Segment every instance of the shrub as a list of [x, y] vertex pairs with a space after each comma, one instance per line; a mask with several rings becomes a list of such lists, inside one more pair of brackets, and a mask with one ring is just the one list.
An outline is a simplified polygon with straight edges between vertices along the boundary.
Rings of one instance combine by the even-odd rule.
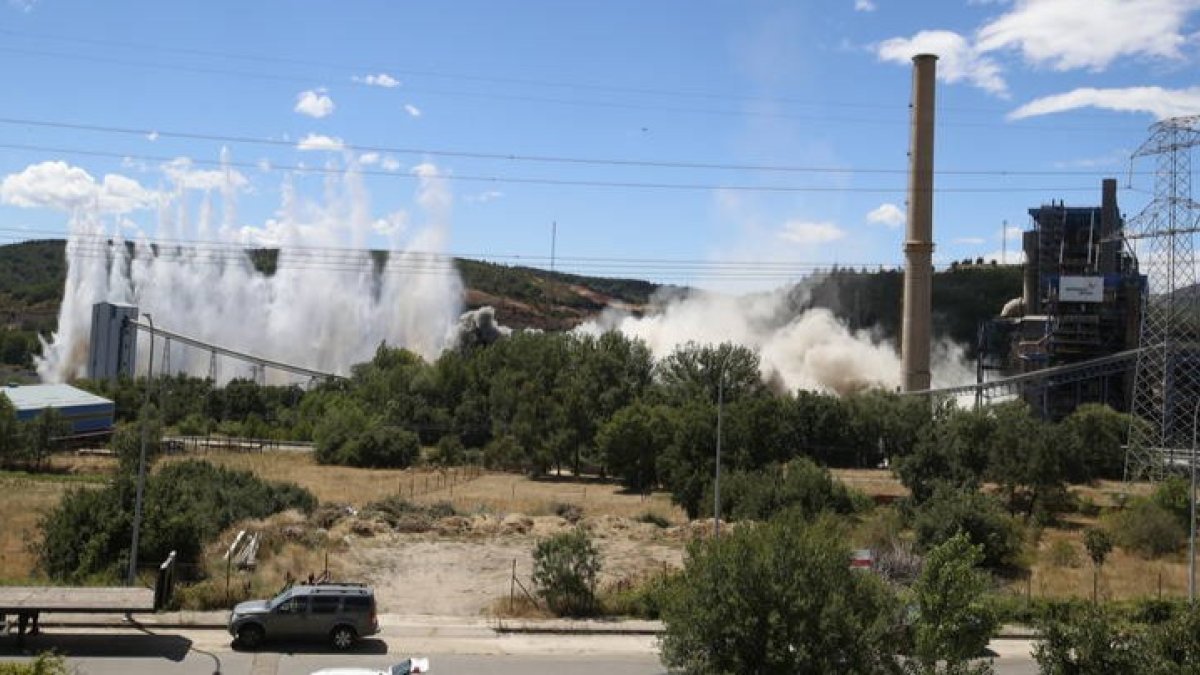
[[[138, 561], [155, 565], [175, 550], [182, 564], [198, 562], [203, 544], [240, 519], [263, 517], [292, 508], [311, 513], [317, 502], [311, 493], [293, 484], [265, 482], [251, 473], [218, 467], [204, 461], [190, 460], [167, 465], [160, 471], [147, 477]], [[64, 496], [57, 507], [42, 517], [39, 565], [52, 579], [73, 582], [96, 577], [119, 578], [128, 566], [134, 496], [134, 478], [122, 473], [111, 485], [101, 489], [78, 489]]]
[[1146, 642], [1139, 632], [1132, 630], [1103, 609], [1093, 608], [1069, 620], [1051, 620], [1042, 623], [1039, 630], [1041, 637], [1034, 650], [1034, 657], [1043, 673], [1103, 673], [1107, 675], [1134, 675], [1145, 671]]
[[607, 616], [622, 616], [653, 620], [660, 618], [664, 600], [678, 572], [665, 570], [621, 580], [600, 592], [599, 602], [601, 613]]
[[[721, 487], [722, 516], [729, 520], [766, 520], [786, 510], [794, 510], [808, 517], [812, 517], [822, 512], [851, 513], [863, 508], [863, 504], [855, 498], [855, 493], [833, 478], [830, 472], [806, 458], [798, 458], [784, 465], [773, 465], [760, 471], [744, 472], [735, 470]], [[710, 484], [701, 507], [710, 509], [713, 502], [713, 492]]]
[[1046, 562], [1052, 566], [1060, 568], [1067, 567], [1077, 567], [1081, 561], [1077, 549], [1073, 543], [1064, 539], [1057, 539], [1051, 543], [1046, 552]]
[[544, 600], [551, 611], [560, 616], [586, 616], [594, 613], [596, 609], [595, 587], [600, 567], [599, 553], [587, 533], [579, 528], [572, 531], [561, 533], [538, 542], [534, 551], [533, 581], [538, 595]]
[[918, 544], [928, 550], [948, 540], [960, 532], [965, 533], [972, 543], [983, 547], [983, 566], [991, 568], [1009, 567], [1016, 565], [1021, 549], [1021, 538], [1018, 526], [993, 497], [981, 493], [962, 491], [940, 486], [928, 501], [918, 507], [914, 519], [914, 527]]
[[514, 437], [506, 435], [495, 439], [488, 443], [483, 452], [483, 463], [486, 468], [508, 471], [520, 471], [525, 465], [525, 456], [520, 446]]
[[1115, 542], [1123, 548], [1146, 558], [1156, 558], [1176, 551], [1183, 543], [1186, 533], [1173, 514], [1153, 501], [1140, 501], [1112, 516], [1110, 523]]
[[651, 524], [659, 528], [666, 528], [670, 526], [669, 520], [663, 516], [652, 512], [644, 512], [637, 516], [636, 521], [644, 523]]
[[794, 515], [759, 525], [736, 528], [718, 540], [696, 541], [690, 546], [684, 569], [663, 596], [662, 619], [666, 628], [661, 640], [662, 659], [669, 669], [695, 673], [895, 673], [900, 667], [895, 656], [897, 607], [889, 590], [876, 576], [851, 570], [843, 532], [824, 518], [813, 524]]
[[41, 653], [31, 662], [0, 662], [0, 675], [68, 675], [70, 672], [63, 657], [50, 653]]
[[457, 435], [445, 435], [438, 440], [437, 444], [430, 452], [427, 458], [428, 463], [437, 466], [456, 466], [463, 463], [465, 450], [461, 441]]
[[573, 525], [577, 523], [583, 517], [583, 509], [579, 505], [568, 503], [557, 502], [553, 504], [552, 509], [555, 514]]
[[966, 672], [969, 661], [981, 655], [998, 625], [996, 613], [983, 602], [982, 596], [988, 585], [988, 578], [975, 568], [983, 560], [982, 547], [971, 544], [965, 535], [959, 534], [933, 549], [926, 560], [925, 567], [913, 589], [916, 603], [917, 617], [913, 627], [913, 657], [929, 672], [936, 672], [937, 662], [944, 662], [947, 672]]

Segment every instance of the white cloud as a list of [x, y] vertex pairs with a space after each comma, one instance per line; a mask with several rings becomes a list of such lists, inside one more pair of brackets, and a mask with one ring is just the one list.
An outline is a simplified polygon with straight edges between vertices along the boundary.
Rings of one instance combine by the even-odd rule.
[[235, 169], [229, 167], [217, 169], [194, 169], [192, 159], [185, 157], [179, 157], [163, 165], [163, 170], [174, 184], [181, 188], [205, 191], [210, 190], [218, 190], [223, 188], [242, 189], [250, 183], [243, 174]]
[[24, 13], [30, 13], [38, 3], [40, 0], [8, 0], [8, 3], [11, 8]]
[[334, 113], [335, 104], [322, 88], [317, 90], [308, 90], [301, 92], [297, 95], [297, 100], [294, 111], [315, 118], [323, 118]]
[[1082, 88], [1033, 100], [1025, 104], [1008, 114], [1008, 119], [1020, 119], [1090, 107], [1126, 112], [1140, 112], [1149, 113], [1160, 119], [1178, 116], [1200, 114], [1200, 86], [1183, 89], [1166, 89], [1154, 86], [1106, 89]]
[[890, 228], [897, 228], [903, 225], [906, 220], [906, 215], [897, 205], [890, 203], [884, 203], [869, 212], [866, 216], [867, 221], [871, 223], [880, 224], [884, 225]]
[[474, 195], [469, 195], [465, 197], [465, 200], [470, 203], [486, 203], [500, 198], [504, 196], [504, 193], [500, 191], [490, 190]]
[[377, 164], [380, 160], [380, 155], [375, 152], [366, 152], [359, 156], [358, 160], [361, 165], [368, 166]]
[[1004, 230], [1004, 236], [1010, 241], [1021, 241], [1023, 236], [1024, 230], [1018, 226], [1007, 226]]
[[383, 217], [376, 219], [372, 224], [372, 229], [379, 234], [385, 236], [396, 236], [404, 232], [407, 227], [408, 220], [408, 216], [406, 212], [401, 210], [390, 213]]
[[48, 161], [27, 166], [22, 172], [8, 175], [0, 183], [0, 203], [26, 208], [51, 208], [65, 211], [93, 207], [105, 212], [122, 213], [153, 207], [158, 202], [159, 194], [143, 187], [135, 180], [119, 174], [107, 174], [99, 184], [86, 170], [61, 161]]
[[317, 134], [310, 133], [300, 140], [297, 144], [297, 149], [305, 151], [312, 150], [318, 150], [339, 151], [344, 148], [344, 142], [340, 138]]
[[393, 88], [400, 85], [400, 81], [385, 73], [371, 74], [364, 76], [353, 76], [352, 81], [357, 83], [386, 88]]
[[909, 65], [913, 56], [924, 53], [938, 54], [937, 73], [938, 79], [950, 83], [966, 82], [998, 96], [1007, 97], [1007, 85], [996, 62], [978, 51], [965, 37], [952, 31], [942, 30], [928, 30], [918, 32], [910, 38], [897, 37], [886, 40], [876, 46], [876, 52], [879, 60]]
[[787, 221], [778, 233], [778, 237], [789, 242], [804, 245], [826, 243], [843, 238], [846, 232], [830, 222], [809, 222], [794, 220]]
[[878, 8], [872, 0], [855, 0], [854, 6], [854, 10], [860, 12], [872, 12]]
[[401, 168], [401, 164], [396, 158], [389, 155], [382, 158], [379, 165], [386, 171], [393, 172], [397, 171]]
[[422, 111], [414, 105], [410, 104], [404, 104], [404, 110], [412, 117], [421, 117]]
[[146, 139], [152, 142], [157, 141], [159, 137], [159, 133], [156, 131], [152, 131], [146, 134]]
[[981, 245], [986, 243], [986, 239], [979, 237], [961, 237], [953, 240], [953, 243], [964, 245]]
[[1102, 70], [1116, 60], [1124, 57], [1139, 56], [1163, 59], [1182, 59], [1181, 48], [1188, 39], [1181, 33], [1189, 15], [1200, 7], [1198, 0], [1018, 0], [1010, 10], [980, 28], [976, 43], [980, 52], [1008, 49], [1018, 49], [1028, 63], [1060, 70], [1083, 68]]

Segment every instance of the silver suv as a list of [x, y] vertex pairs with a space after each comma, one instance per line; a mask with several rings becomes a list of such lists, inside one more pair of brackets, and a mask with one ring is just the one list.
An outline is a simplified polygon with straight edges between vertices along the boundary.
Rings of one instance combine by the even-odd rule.
[[359, 638], [378, 633], [379, 627], [373, 591], [365, 585], [341, 583], [324, 583], [312, 585], [297, 585], [288, 588], [272, 599], [243, 602], [233, 607], [227, 627], [239, 647], [254, 649], [268, 639], [328, 641], [335, 649], [346, 650]]

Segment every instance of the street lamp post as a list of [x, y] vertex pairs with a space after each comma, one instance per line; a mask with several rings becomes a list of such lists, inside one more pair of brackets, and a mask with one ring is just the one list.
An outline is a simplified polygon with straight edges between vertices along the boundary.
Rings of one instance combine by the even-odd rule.
[[150, 326], [150, 343], [145, 400], [142, 413], [140, 417], [140, 446], [135, 501], [135, 509], [132, 527], [132, 538], [127, 583], [132, 586], [136, 580], [140, 526], [142, 518], [144, 489], [148, 422], [146, 418], [151, 400], [151, 387], [153, 380], [154, 346], [154, 328], [152, 316], [148, 313], [143, 313]]
[[1193, 429], [1192, 450], [1189, 463], [1190, 469], [1190, 486], [1189, 497], [1190, 501], [1189, 518], [1189, 569], [1188, 592], [1189, 604], [1195, 604], [1196, 582], [1196, 530], [1197, 508], [1196, 502], [1197, 496], [1197, 470], [1196, 466], [1197, 458], [1197, 422], [1200, 417], [1200, 401], [1195, 408], [1193, 418]]
[[720, 492], [721, 458], [722, 430], [723, 404], [723, 388], [728, 361], [733, 349], [729, 349], [722, 360], [718, 380], [718, 401], [716, 431], [715, 473], [714, 488], [714, 538], [719, 540], [719, 532], [721, 511]]

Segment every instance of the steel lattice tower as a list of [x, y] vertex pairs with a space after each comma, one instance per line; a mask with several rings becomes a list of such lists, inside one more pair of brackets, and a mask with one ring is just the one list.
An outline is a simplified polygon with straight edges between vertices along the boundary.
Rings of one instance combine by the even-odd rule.
[[1194, 414], [1200, 401], [1200, 320], [1200, 288], [1195, 288], [1196, 280], [1194, 237], [1200, 224], [1200, 206], [1191, 199], [1191, 148], [1200, 144], [1200, 115], [1163, 120], [1150, 127], [1150, 137], [1133, 155], [1133, 159], [1152, 156], [1155, 161], [1155, 186], [1153, 199], [1135, 219], [1127, 237], [1146, 242], [1139, 249], [1139, 265], [1149, 284], [1144, 299], [1140, 346], [1147, 349], [1138, 356], [1131, 407], [1134, 415], [1126, 457], [1125, 480], [1160, 479], [1169, 468], [1192, 461]]

